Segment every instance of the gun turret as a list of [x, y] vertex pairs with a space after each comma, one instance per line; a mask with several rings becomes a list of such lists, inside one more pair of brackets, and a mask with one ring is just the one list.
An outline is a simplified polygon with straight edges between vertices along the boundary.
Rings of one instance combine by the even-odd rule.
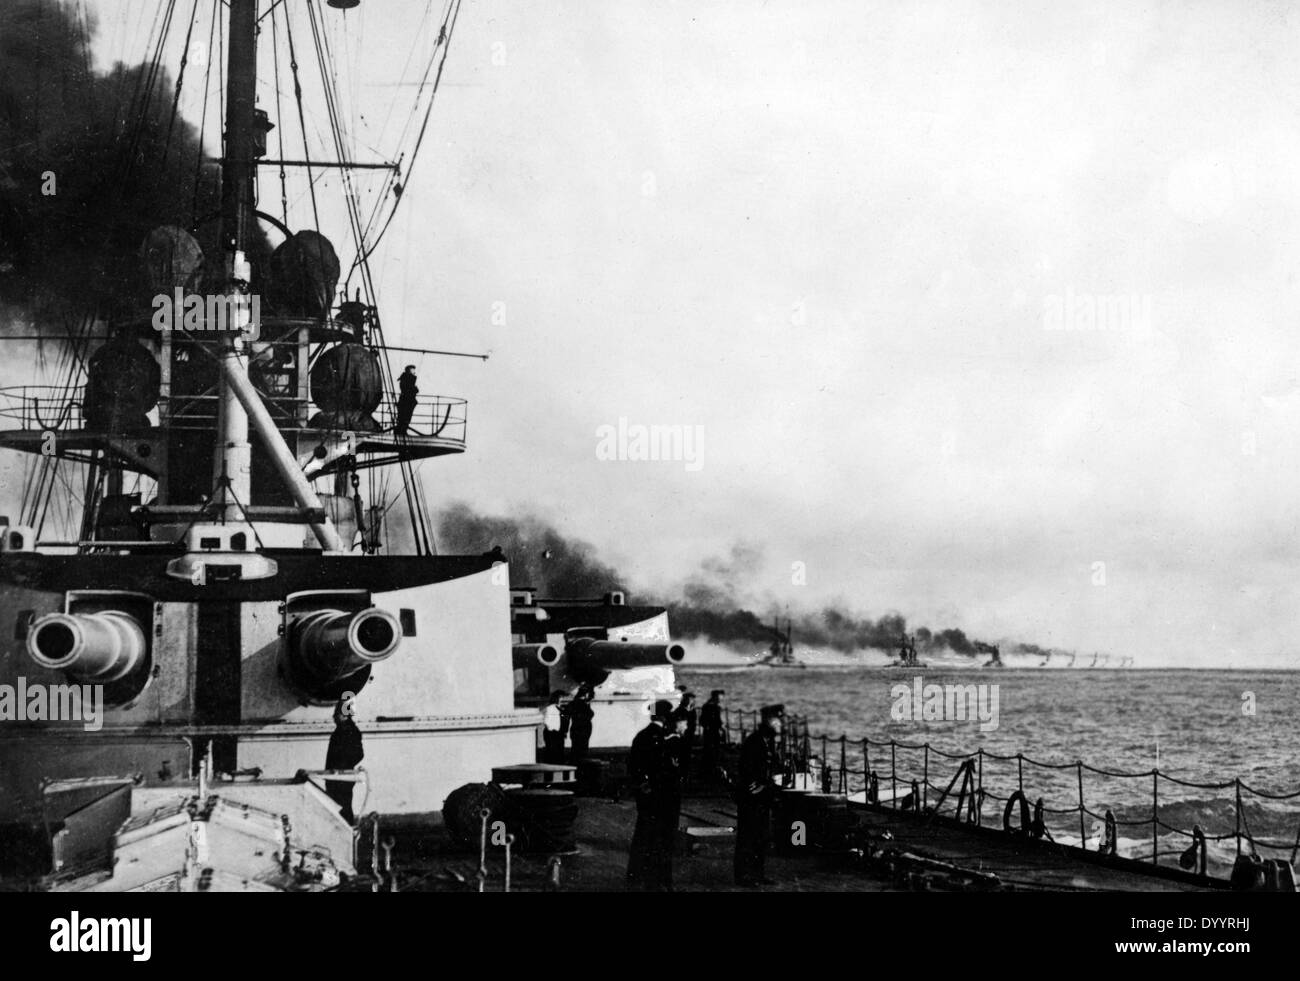
[[398, 648], [402, 634], [400, 623], [393, 614], [376, 607], [353, 612], [330, 609], [318, 610], [305, 614], [291, 625], [286, 653], [289, 681], [301, 691], [316, 698], [331, 699], [342, 694], [333, 690], [338, 683], [391, 656]]
[[548, 668], [552, 667], [559, 662], [559, 652], [553, 645], [536, 643], [538, 644], [514, 644], [512, 650], [513, 664], [514, 668], [525, 668], [535, 664], [539, 664]]
[[107, 684], [124, 678], [140, 664], [146, 653], [145, 633], [136, 619], [121, 611], [102, 611], [88, 614], [54, 613], [41, 617], [30, 626], [27, 636], [27, 649], [31, 658], [43, 667], [62, 670], [72, 679], [84, 683]]
[[567, 674], [576, 680], [599, 684], [607, 678], [610, 671], [638, 667], [677, 664], [684, 660], [686, 652], [683, 646], [675, 643], [660, 644], [594, 640], [590, 638], [578, 638], [568, 642], [566, 649], [568, 659]]

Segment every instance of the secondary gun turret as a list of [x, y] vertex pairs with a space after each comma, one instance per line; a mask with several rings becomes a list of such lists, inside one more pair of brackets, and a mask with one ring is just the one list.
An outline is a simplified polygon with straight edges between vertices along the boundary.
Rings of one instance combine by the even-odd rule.
[[682, 645], [674, 643], [640, 643], [598, 640], [586, 636], [568, 640], [566, 647], [568, 675], [576, 680], [598, 686], [606, 679], [611, 671], [639, 667], [680, 664], [687, 655]]
[[[377, 607], [351, 612], [329, 609], [314, 610], [299, 617], [289, 626], [285, 665], [289, 682], [302, 693], [320, 700], [336, 699], [362, 671], [393, 655], [400, 644], [402, 633], [400, 621], [392, 614]], [[365, 678], [357, 678], [356, 688], [365, 682]]]

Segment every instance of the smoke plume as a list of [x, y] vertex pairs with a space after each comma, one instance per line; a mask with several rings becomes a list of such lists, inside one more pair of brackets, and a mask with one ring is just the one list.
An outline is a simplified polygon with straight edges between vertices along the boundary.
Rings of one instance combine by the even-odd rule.
[[436, 536], [440, 551], [456, 554], [474, 554], [500, 546], [511, 562], [512, 586], [531, 587], [551, 597], [576, 597], [596, 595], [626, 587], [617, 571], [596, 558], [594, 548], [587, 543], [567, 538], [542, 519], [530, 515], [514, 518], [482, 516], [464, 503], [455, 503], [437, 516]]
[[[102, 315], [136, 312], [145, 300], [138, 292], [138, 251], [147, 231], [162, 224], [193, 225], [207, 256], [219, 255], [215, 222], [205, 220], [217, 211], [220, 190], [216, 169], [201, 170], [201, 145], [196, 129], [173, 112], [174, 77], [157, 64], [116, 65], [104, 73], [94, 71], [89, 50], [94, 25], [81, 19], [72, 4], [58, 0], [8, 0], [0, 6], [0, 301], [29, 312], [37, 329], [62, 333], [64, 318], [81, 316], [97, 307]], [[185, 85], [201, 86], [202, 74], [190, 65]]]
[[[788, 631], [786, 614], [782, 613], [778, 627], [773, 616], [756, 613], [746, 591], [761, 565], [761, 549], [744, 543], [734, 546], [728, 556], [708, 559], [670, 595], [642, 594], [630, 600], [668, 607], [673, 634], [681, 638], [701, 637], [750, 655], [781, 639], [792, 640], [796, 645], [848, 653], [871, 649], [895, 651], [903, 634], [913, 632], [918, 651], [948, 651], [972, 657], [993, 651], [993, 645], [969, 638], [961, 629], [918, 627], [910, 631], [905, 617], [893, 611], [877, 618], [862, 617], [833, 604], [814, 612], [791, 613], [792, 629]], [[437, 517], [437, 537], [441, 552], [475, 554], [500, 546], [511, 563], [512, 585], [534, 587], [544, 595], [559, 597], [597, 596], [614, 589], [628, 591], [628, 582], [618, 571], [599, 558], [593, 545], [564, 535], [546, 520], [530, 514], [515, 518], [482, 516], [463, 502], [444, 509]], [[1034, 645], [1020, 645], [1021, 649], [1041, 650]]]

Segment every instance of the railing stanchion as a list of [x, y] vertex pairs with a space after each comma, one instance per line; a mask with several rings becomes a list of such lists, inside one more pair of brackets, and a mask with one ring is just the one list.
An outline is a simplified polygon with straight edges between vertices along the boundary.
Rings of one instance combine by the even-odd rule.
[[1085, 811], [1083, 785], [1083, 765], [1081, 760], [1076, 763], [1077, 768], [1078, 788], [1079, 813], [1080, 833], [1080, 847], [1086, 850], [1087, 846], [1087, 842], [1085, 820]]
[[928, 791], [929, 785], [928, 772], [930, 747], [928, 741], [924, 746], [923, 774], [922, 789], [921, 813], [924, 813], [928, 807]]
[[1153, 853], [1152, 858], [1153, 864], [1158, 864], [1158, 836], [1159, 830], [1158, 807], [1158, 783], [1159, 773], [1158, 768], [1154, 768], [1152, 772], [1153, 778], [1153, 810], [1152, 821]]
[[862, 739], [863, 761], [864, 790], [869, 790], [870, 782], [870, 774], [871, 770], [869, 762], [869, 744], [870, 740], [867, 736]]
[[1242, 815], [1241, 782], [1239, 777], [1234, 780], [1235, 788], [1235, 806], [1236, 826], [1235, 830], [1236, 848], [1238, 859], [1241, 855], [1241, 819]]
[[840, 757], [838, 793], [847, 795], [850, 791], [848, 784], [847, 771], [847, 735], [843, 733], [840, 739]]
[[1024, 795], [1023, 770], [1023, 756], [1021, 753], [1017, 753], [1018, 781], [1018, 789], [1022, 796]]
[[892, 798], [891, 805], [896, 810], [898, 805], [897, 796], [896, 749], [896, 740], [890, 739], [891, 759], [891, 786]]

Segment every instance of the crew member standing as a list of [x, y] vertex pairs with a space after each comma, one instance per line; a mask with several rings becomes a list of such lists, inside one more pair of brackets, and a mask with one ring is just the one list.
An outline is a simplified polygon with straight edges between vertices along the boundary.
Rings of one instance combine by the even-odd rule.
[[414, 365], [407, 365], [398, 380], [399, 388], [399, 395], [397, 405], [397, 421], [394, 429], [397, 434], [406, 434], [409, 430], [410, 423], [416, 406], [416, 396], [420, 393], [416, 383], [417, 379]]
[[725, 736], [722, 707], [723, 690], [712, 690], [710, 697], [700, 711], [700, 725], [702, 730], [703, 758], [706, 779], [711, 779], [715, 776], [719, 763], [720, 750]]
[[[364, 758], [361, 732], [353, 720], [353, 694], [345, 693], [337, 702], [333, 716], [336, 728], [329, 738], [325, 766], [326, 770], [353, 770]], [[342, 815], [350, 824], [355, 823], [355, 816], [352, 809], [354, 783], [350, 781], [326, 780], [325, 788], [327, 795], [339, 805]]]
[[784, 705], [772, 705], [761, 708], [761, 725], [742, 742], [738, 778], [735, 789], [738, 810], [735, 855], [735, 884], [747, 887], [776, 884], [765, 875], [765, 858], [771, 834], [771, 803], [776, 791], [776, 778], [781, 769], [777, 740], [783, 724]]
[[663, 887], [668, 891], [672, 891], [672, 857], [675, 851], [689, 756], [689, 746], [687, 740], [689, 718], [685, 710], [680, 708], [673, 712], [663, 744], [662, 795], [661, 850], [663, 858]]
[[570, 762], [576, 766], [585, 758], [593, 729], [594, 711], [591, 704], [594, 693], [589, 685], [583, 684], [579, 688], [574, 700], [569, 707], [569, 718]]
[[564, 764], [564, 720], [560, 703], [565, 692], [558, 690], [551, 693], [548, 703], [543, 712], [543, 755], [542, 762], [553, 764]]
[[681, 737], [682, 773], [683, 781], [688, 776], [696, 736], [698, 717], [698, 711], [695, 705], [696, 696], [691, 691], [683, 691], [677, 712], [682, 713], [686, 722], [686, 727]]
[[671, 702], [660, 700], [654, 704], [651, 722], [634, 737], [628, 759], [629, 781], [635, 792], [637, 819], [630, 847], [627, 877], [632, 886], [649, 891], [656, 891], [667, 888], [666, 874], [670, 875], [671, 856], [663, 851], [663, 827], [665, 815], [664, 782], [666, 728], [672, 713]]

